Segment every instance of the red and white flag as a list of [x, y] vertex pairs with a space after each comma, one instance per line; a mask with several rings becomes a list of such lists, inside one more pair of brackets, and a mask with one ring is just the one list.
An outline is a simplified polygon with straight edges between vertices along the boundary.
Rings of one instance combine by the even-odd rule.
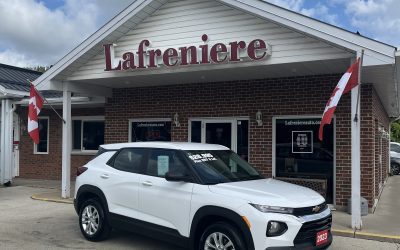
[[31, 82], [30, 89], [30, 96], [28, 110], [28, 132], [30, 136], [33, 140], [35, 144], [39, 144], [39, 133], [38, 120], [38, 116], [43, 106], [44, 101], [40, 95], [37, 91], [32, 83]]
[[347, 93], [353, 88], [358, 85], [359, 81], [359, 75], [360, 59], [356, 59], [358, 60], [352, 65], [350, 67], [347, 71], [341, 78], [326, 105], [320, 125], [319, 130], [319, 138], [322, 142], [323, 136], [323, 128], [325, 124], [330, 124], [335, 110], [339, 102], [342, 95]]

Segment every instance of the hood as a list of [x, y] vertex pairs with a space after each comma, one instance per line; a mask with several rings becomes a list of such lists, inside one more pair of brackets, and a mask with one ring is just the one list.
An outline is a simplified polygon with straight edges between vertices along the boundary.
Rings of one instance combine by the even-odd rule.
[[323, 203], [325, 200], [320, 194], [308, 188], [273, 179], [260, 179], [262, 180], [244, 181], [239, 182], [223, 183], [209, 186], [210, 191], [214, 193], [234, 198], [238, 198], [246, 200], [250, 203], [264, 205], [286, 207], [294, 208], [314, 206]]

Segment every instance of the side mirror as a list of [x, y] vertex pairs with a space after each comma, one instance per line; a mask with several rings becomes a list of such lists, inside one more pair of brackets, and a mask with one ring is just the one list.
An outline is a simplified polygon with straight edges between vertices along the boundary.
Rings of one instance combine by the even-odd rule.
[[167, 181], [176, 182], [187, 182], [191, 180], [190, 176], [185, 172], [171, 171], [170, 171], [165, 174], [165, 178]]

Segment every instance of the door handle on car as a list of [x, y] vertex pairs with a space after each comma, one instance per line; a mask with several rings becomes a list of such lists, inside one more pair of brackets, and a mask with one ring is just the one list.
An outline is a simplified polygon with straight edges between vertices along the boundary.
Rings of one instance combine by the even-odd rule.
[[108, 179], [110, 176], [107, 174], [102, 174], [100, 177], [103, 179]]
[[148, 181], [144, 181], [143, 180], [142, 185], [147, 186], [151, 186], [154, 184], [152, 182]]

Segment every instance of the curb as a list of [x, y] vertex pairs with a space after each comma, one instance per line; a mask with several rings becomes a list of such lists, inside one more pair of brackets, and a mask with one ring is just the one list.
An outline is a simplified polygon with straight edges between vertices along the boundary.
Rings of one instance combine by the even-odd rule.
[[33, 195], [32, 194], [31, 199], [41, 201], [51, 202], [58, 203], [69, 204], [73, 204], [73, 200], [69, 199], [64, 199], [58, 198], [60, 199], [56, 198], [55, 199], [51, 198], [44, 198], [39, 196], [41, 195]]
[[372, 233], [356, 231], [355, 232], [351, 230], [333, 230], [335, 229], [331, 230], [333, 235], [336, 236], [348, 237], [353, 238], [364, 239], [377, 241], [393, 243], [400, 243], [400, 236], [390, 235]]

